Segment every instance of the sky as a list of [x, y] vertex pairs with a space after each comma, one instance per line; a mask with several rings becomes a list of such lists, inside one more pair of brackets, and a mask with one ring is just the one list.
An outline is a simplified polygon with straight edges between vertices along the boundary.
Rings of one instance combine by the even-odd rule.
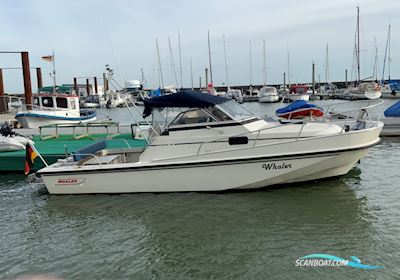
[[[283, 83], [283, 72], [288, 72], [288, 56], [289, 55], [290, 82], [310, 82], [312, 63], [316, 64], [318, 80], [325, 81], [326, 48], [329, 44], [329, 80], [334, 81], [344, 81], [346, 68], [350, 79], [353, 60], [354, 39], [356, 27], [356, 6], [360, 5], [361, 59], [361, 78], [372, 76], [375, 53], [375, 40], [378, 50], [378, 75], [381, 79], [388, 25], [392, 25], [391, 42], [391, 78], [400, 78], [400, 55], [398, 51], [400, 44], [400, 1], [396, 0], [283, 0], [279, 1], [273, 0], [205, 0], [201, 1], [181, 0], [149, 0], [145, 1], [119, 0], [0, 0], [0, 51], [29, 51], [30, 67], [41, 67], [45, 85], [53, 84], [49, 74], [52, 70], [51, 63], [40, 60], [42, 56], [55, 52], [57, 83], [73, 83], [73, 77], [101, 77], [107, 63], [115, 70], [115, 79], [122, 84], [125, 80], [141, 79], [141, 68], [144, 73], [148, 87], [159, 87], [156, 41], [158, 37], [161, 65], [165, 85], [175, 84], [168, 41], [169, 36], [180, 87], [178, 39], [178, 32], [181, 38], [181, 48], [183, 87], [191, 87], [191, 77], [190, 58], [192, 62], [194, 86], [198, 87], [200, 75], [204, 84], [204, 70], [208, 65], [208, 52], [207, 33], [209, 29], [210, 35], [213, 81], [215, 86], [227, 85], [224, 57], [224, 34], [230, 85], [250, 85], [250, 40], [252, 61], [252, 84], [263, 84], [263, 39], [266, 44], [267, 84]], [[23, 92], [22, 71], [3, 69], [5, 92]], [[0, 68], [21, 67], [20, 56], [16, 54], [0, 54]], [[32, 70], [32, 88], [37, 89], [35, 74]]]

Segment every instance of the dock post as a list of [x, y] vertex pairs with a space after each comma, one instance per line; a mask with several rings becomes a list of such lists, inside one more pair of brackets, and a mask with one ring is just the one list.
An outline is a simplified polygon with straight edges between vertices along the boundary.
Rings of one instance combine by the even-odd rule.
[[6, 97], [4, 95], [4, 90], [3, 77], [2, 70], [0, 67], [0, 113], [5, 113], [7, 110], [7, 104]]
[[86, 79], [86, 88], [87, 96], [90, 95], [90, 88], [89, 79]]
[[104, 93], [108, 93], [107, 92], [109, 88], [107, 77], [106, 78], [106, 73], [103, 73], [103, 79], [104, 89]]
[[208, 68], [205, 68], [205, 88], [209, 87], [208, 86]]
[[94, 77], [94, 89], [96, 95], [98, 92], [98, 90], [97, 77]]
[[315, 92], [315, 64], [313, 61], [312, 66], [312, 93], [314, 96]]
[[346, 68], [345, 73], [345, 86], [347, 89], [348, 85], [348, 71]]
[[22, 67], [23, 73], [24, 88], [25, 98], [25, 102], [27, 109], [31, 109], [32, 107], [32, 94], [31, 79], [30, 74], [29, 57], [29, 53], [27, 52], [21, 52]]
[[43, 86], [42, 75], [41, 68], [36, 68], [37, 82], [38, 92], [40, 87], [41, 89]]
[[201, 76], [199, 76], [199, 90], [200, 90], [202, 85], [201, 82]]
[[284, 92], [286, 92], [286, 74], [284, 71], [283, 76], [283, 84]]
[[78, 95], [78, 90], [77, 79], [75, 76], [73, 79], [73, 88], [75, 92], [76, 95]]

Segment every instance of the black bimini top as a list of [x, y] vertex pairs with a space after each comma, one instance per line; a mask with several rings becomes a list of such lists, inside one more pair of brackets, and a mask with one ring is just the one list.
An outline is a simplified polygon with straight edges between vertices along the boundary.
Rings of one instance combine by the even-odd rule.
[[231, 100], [227, 98], [193, 91], [189, 90], [182, 90], [180, 92], [144, 100], [144, 106], [143, 117], [149, 116], [154, 108], [175, 107], [203, 108], [206, 107], [227, 102]]

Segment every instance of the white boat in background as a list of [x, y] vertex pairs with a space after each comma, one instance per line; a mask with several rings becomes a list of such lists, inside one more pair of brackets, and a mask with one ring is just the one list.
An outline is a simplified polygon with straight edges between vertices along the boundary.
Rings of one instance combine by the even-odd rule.
[[394, 104], [387, 109], [385, 110], [384, 115], [386, 117], [381, 120], [384, 122], [384, 127], [381, 134], [383, 136], [400, 136], [400, 101], [398, 101], [398, 102]]
[[13, 131], [11, 126], [5, 123], [0, 126], [0, 152], [9, 152], [21, 150], [24, 150], [28, 142], [32, 143], [33, 145], [33, 141], [27, 139], [27, 138], [16, 135]]
[[125, 102], [123, 98], [122, 93], [115, 91], [108, 91], [107, 94], [106, 103], [106, 107], [109, 108], [123, 107], [125, 104]]
[[261, 103], [271, 103], [278, 102], [279, 100], [279, 98], [277, 90], [275, 87], [267, 86], [265, 86], [261, 88], [259, 93], [258, 96], [258, 101]]
[[286, 97], [289, 101], [293, 102], [299, 100], [309, 101], [309, 97], [308, 90], [307, 86], [303, 85], [291, 85], [289, 88], [289, 92], [283, 97]]
[[67, 123], [76, 123], [87, 122], [96, 120], [96, 112], [89, 110], [80, 110], [79, 99], [77, 95], [59, 94], [36, 94], [33, 98], [32, 108], [30, 109], [18, 111], [15, 117], [21, 124], [23, 128], [38, 128], [45, 125]]
[[243, 97], [242, 91], [239, 89], [228, 88], [226, 97], [232, 99], [241, 104], [242, 103], [244, 102]]
[[381, 97], [382, 93], [381, 93], [379, 84], [375, 82], [370, 81], [368, 82], [363, 82], [358, 85], [358, 87], [355, 87], [349, 88], [347, 92], [353, 94], [357, 94], [365, 96], [368, 99], [377, 99]]
[[[153, 123], [147, 147], [139, 149], [107, 150], [104, 142], [100, 142], [42, 169], [37, 172], [50, 194], [124, 193], [141, 192], [219, 191], [235, 189], [250, 189], [261, 188], [272, 185], [299, 182], [344, 175], [363, 157], [367, 154], [368, 148], [380, 142], [379, 134], [383, 126], [382, 122], [370, 120], [341, 120], [326, 122], [281, 123], [276, 121], [265, 121], [253, 115], [234, 101], [226, 98], [188, 91], [182, 91], [178, 93], [145, 100], [145, 108], [143, 113], [145, 117], [166, 107], [184, 107], [189, 109], [181, 111], [164, 129]], [[30, 180], [39, 180], [32, 176]]]

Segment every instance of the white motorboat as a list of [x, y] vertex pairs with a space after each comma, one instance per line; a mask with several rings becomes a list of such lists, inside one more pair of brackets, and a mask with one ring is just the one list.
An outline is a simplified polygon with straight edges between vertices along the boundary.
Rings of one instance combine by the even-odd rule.
[[382, 136], [400, 136], [400, 101], [398, 101], [387, 109], [385, 110], [384, 115], [386, 117], [381, 120], [384, 122], [384, 127], [381, 133]]
[[261, 188], [272, 185], [306, 181], [344, 175], [363, 157], [367, 154], [368, 148], [380, 142], [379, 134], [383, 126], [382, 122], [370, 120], [339, 120], [335, 122], [322, 122], [284, 123], [263, 120], [253, 115], [234, 101], [226, 98], [188, 91], [183, 91], [178, 93], [145, 100], [144, 117], [156, 112], [161, 108], [170, 107], [179, 107], [190, 108], [181, 112], [163, 129], [153, 124], [147, 147], [140, 149], [107, 150], [104, 143], [100, 142], [38, 171], [35, 177], [30, 177], [31, 181], [40, 177], [50, 194], [124, 193], [141, 192], [214, 191]]
[[80, 110], [79, 99], [77, 95], [59, 94], [36, 94], [33, 99], [33, 104], [31, 109], [24, 110], [20, 111], [16, 114], [16, 118], [24, 128], [38, 128], [45, 125], [67, 123], [76, 123], [87, 122], [96, 120], [96, 112], [89, 110]]
[[241, 104], [242, 103], [244, 102], [243, 97], [242, 91], [239, 89], [228, 88], [227, 92], [227, 96], [225, 97], [232, 99]]
[[275, 87], [267, 86], [265, 86], [261, 88], [259, 93], [258, 96], [258, 101], [262, 103], [271, 103], [278, 102], [279, 100], [278, 92], [277, 91]]
[[293, 102], [299, 100], [309, 101], [309, 97], [308, 90], [307, 86], [303, 85], [292, 85], [289, 87], [289, 91], [288, 94], [284, 95], [289, 101]]
[[125, 104], [125, 102], [123, 98], [122, 93], [115, 91], [108, 91], [107, 94], [106, 103], [106, 107], [109, 108], [123, 107]]
[[16, 135], [15, 134], [11, 126], [7, 124], [4, 124], [0, 126], [0, 152], [9, 152], [13, 151], [24, 150], [28, 142], [33, 143], [32, 141], [27, 139], [27, 138]]

